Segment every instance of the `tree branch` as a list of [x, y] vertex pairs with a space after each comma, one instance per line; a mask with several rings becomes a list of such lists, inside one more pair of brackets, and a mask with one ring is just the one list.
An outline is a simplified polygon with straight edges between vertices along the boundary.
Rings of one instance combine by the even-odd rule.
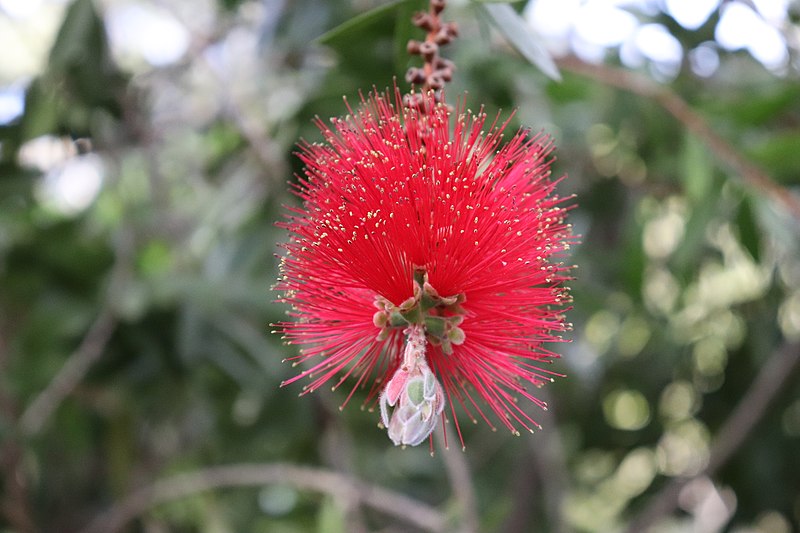
[[[568, 478], [564, 446], [554, 410], [540, 410], [538, 406], [528, 405], [528, 413], [542, 423], [545, 430], [537, 432], [526, 444], [524, 464], [518, 471], [518, 492], [514, 493], [512, 509], [507, 518], [502, 531], [517, 532], [527, 531], [532, 520], [536, 519], [535, 510], [530, 502], [535, 497], [540, 501], [541, 511], [546, 520], [548, 530], [552, 533], [567, 533], [572, 530], [563, 518], [564, 498], [567, 493]], [[550, 405], [552, 395], [549, 387], [543, 387], [536, 391], [537, 397]]]
[[[470, 472], [464, 453], [459, 446], [451, 448], [445, 446], [445, 434], [449, 429], [450, 424], [440, 423], [435, 435], [439, 454], [441, 454], [451, 487], [453, 497], [457, 503], [460, 514], [461, 524], [460, 533], [476, 533], [479, 529], [479, 520], [477, 512], [477, 499], [475, 494]], [[451, 430], [447, 436], [447, 442], [454, 442], [456, 437]]]
[[698, 477], [712, 477], [735, 453], [746, 440], [765, 413], [769, 405], [787, 383], [792, 375], [800, 366], [800, 343], [786, 343], [767, 360], [745, 394], [719, 430], [711, 447], [708, 464], [704, 470], [693, 478], [674, 478], [657, 494], [651, 498], [648, 505], [631, 521], [627, 531], [633, 533], [644, 531], [663, 516], [670, 513], [677, 507], [679, 494], [686, 485]]
[[653, 100], [684, 125], [686, 129], [701, 139], [719, 160], [741, 176], [744, 182], [754, 188], [759, 190], [777, 204], [781, 205], [796, 219], [800, 220], [800, 199], [785, 188], [776, 183], [760, 168], [742, 156], [741, 152], [714, 131], [705, 118], [691, 108], [677, 93], [665, 86], [660, 85], [645, 77], [620, 68], [585, 63], [574, 57], [559, 59], [558, 66], [562, 69], [591, 78], [601, 83]]
[[338, 496], [345, 492], [349, 493], [348, 497], [422, 529], [434, 532], [442, 532], [445, 528], [445, 517], [441, 512], [423, 503], [396, 492], [364, 482], [346, 475], [327, 470], [280, 463], [266, 464], [239, 464], [215, 467], [177, 475], [155, 482], [132, 493], [93, 520], [81, 533], [115, 533], [132, 520], [154, 506], [198, 493], [226, 487], [244, 487], [278, 483]]
[[19, 428], [25, 435], [33, 435], [39, 432], [60, 404], [75, 388], [84, 376], [90, 367], [102, 354], [106, 345], [117, 325], [117, 321], [109, 307], [105, 306], [90, 327], [86, 335], [77, 349], [68, 359], [56, 375], [50, 382], [27, 407], [19, 419]]

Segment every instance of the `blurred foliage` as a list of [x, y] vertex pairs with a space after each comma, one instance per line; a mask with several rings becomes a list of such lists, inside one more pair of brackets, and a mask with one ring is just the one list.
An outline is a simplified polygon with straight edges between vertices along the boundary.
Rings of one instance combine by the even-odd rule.
[[[300, 387], [278, 388], [294, 371], [280, 360], [292, 353], [267, 326], [285, 316], [269, 290], [277, 275], [276, 244], [286, 237], [273, 224], [295, 200], [285, 186], [301, 168], [293, 153], [296, 140], [321, 138], [310, 120], [345, 114], [342, 95], [355, 102], [360, 91], [391, 86], [411, 62], [403, 49], [415, 30], [407, 17], [424, 2], [405, 0], [387, 4], [339, 0], [162, 2], [191, 32], [191, 44], [180, 62], [156, 67], [115, 56], [106, 37], [104, 11], [115, 3], [77, 0], [65, 6], [59, 31], [39, 73], [27, 84], [24, 114], [0, 128], [0, 465], [3, 470], [1, 531], [76, 531], [132, 490], [175, 473], [228, 463], [287, 462], [328, 468], [402, 492], [442, 510], [453, 524], [459, 520], [457, 493], [439, 453], [392, 447], [373, 412], [359, 411], [357, 399], [340, 414], [344, 391], [299, 397]], [[710, 479], [702, 475], [713, 438], [771, 355], [783, 344], [800, 341], [800, 223], [769, 197], [746, 183], [655, 102], [564, 70], [556, 82], [511, 49], [478, 4], [461, 2], [446, 13], [460, 24], [463, 37], [445, 51], [459, 66], [450, 99], [468, 90], [467, 104], [504, 116], [517, 109], [511, 124], [549, 131], [557, 146], [556, 174], [566, 174], [560, 193], [577, 197], [570, 218], [582, 242], [574, 251], [574, 330], [556, 369], [569, 375], [538, 392], [552, 410], [533, 413], [545, 430], [518, 438], [480, 426], [466, 428], [467, 454], [481, 531], [618, 531], [673, 478], [697, 476], [680, 497], [681, 510], [663, 517], [659, 531], [795, 532], [800, 526], [800, 385], [795, 374], [732, 460]], [[699, 78], [686, 68], [669, 84], [731, 145], [794, 195], [800, 184], [800, 87], [796, 70], [776, 77], [746, 55], [728, 54], [713, 77]], [[204, 492], [156, 507], [133, 521], [128, 530], [197, 532], [408, 531], [410, 526], [371, 509], [343, 507], [338, 497], [299, 490], [289, 480], [260, 488]], [[88, 330], [98, 331], [97, 359], [42, 420], [31, 419], [31, 406], [71, 359], [94, 350], [86, 341]], [[663, 14], [657, 16], [688, 46], [707, 39], [708, 27], [688, 33]], [[102, 175], [98, 190], [84, 204], [70, 196], [86, 183], [87, 168]]]

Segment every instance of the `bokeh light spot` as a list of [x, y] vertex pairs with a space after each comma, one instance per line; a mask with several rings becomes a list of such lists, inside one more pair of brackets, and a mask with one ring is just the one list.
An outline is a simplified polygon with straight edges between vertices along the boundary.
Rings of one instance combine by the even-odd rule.
[[646, 399], [640, 392], [630, 389], [619, 389], [612, 392], [605, 397], [603, 403], [603, 410], [607, 423], [617, 429], [631, 431], [640, 429], [647, 425], [650, 419], [650, 410], [649, 405]]

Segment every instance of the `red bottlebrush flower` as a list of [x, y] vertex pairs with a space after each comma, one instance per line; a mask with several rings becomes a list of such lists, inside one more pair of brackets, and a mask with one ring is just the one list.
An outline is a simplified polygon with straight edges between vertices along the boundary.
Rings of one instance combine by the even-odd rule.
[[566, 329], [563, 313], [568, 296], [563, 285], [569, 269], [556, 261], [572, 240], [562, 200], [555, 193], [548, 158], [552, 148], [547, 139], [520, 131], [506, 143], [501, 142], [506, 124], [488, 123], [484, 112], [455, 111], [428, 95], [417, 98], [417, 107], [403, 106], [398, 92], [372, 95], [345, 119], [333, 119], [330, 128], [318, 120], [325, 142], [299, 146], [306, 173], [294, 190], [303, 201], [283, 225], [290, 233], [278, 286], [294, 320], [278, 324], [289, 344], [305, 346], [291, 361], [308, 367], [283, 385], [310, 377], [302, 393], [312, 392], [335, 377], [334, 389], [349, 379], [355, 382], [343, 406], [358, 388], [368, 389], [366, 404], [379, 400], [383, 422], [395, 444], [417, 445], [428, 437], [447, 402], [463, 445], [455, 405], [474, 420], [479, 417], [491, 425], [489, 410], [513, 433], [539, 426], [517, 403], [519, 396], [545, 407], [526, 387], [550, 381], [555, 373], [541, 366], [558, 356], [544, 347]]

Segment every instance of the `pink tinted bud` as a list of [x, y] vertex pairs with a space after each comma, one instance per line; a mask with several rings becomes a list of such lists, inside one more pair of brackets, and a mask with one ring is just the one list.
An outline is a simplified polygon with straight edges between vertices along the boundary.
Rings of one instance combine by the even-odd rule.
[[[395, 445], [416, 446], [426, 439], [434, 430], [438, 416], [442, 413], [445, 403], [444, 391], [425, 361], [421, 359], [411, 371], [407, 372], [402, 368], [398, 369], [386, 387], [380, 398], [381, 417], [383, 425], [387, 428], [389, 436]], [[394, 407], [390, 414], [389, 407]]]
[[402, 392], [406, 389], [409, 378], [409, 372], [401, 368], [399, 368], [387, 385], [384, 393], [386, 396], [387, 401], [390, 406], [394, 406], [397, 402]]

